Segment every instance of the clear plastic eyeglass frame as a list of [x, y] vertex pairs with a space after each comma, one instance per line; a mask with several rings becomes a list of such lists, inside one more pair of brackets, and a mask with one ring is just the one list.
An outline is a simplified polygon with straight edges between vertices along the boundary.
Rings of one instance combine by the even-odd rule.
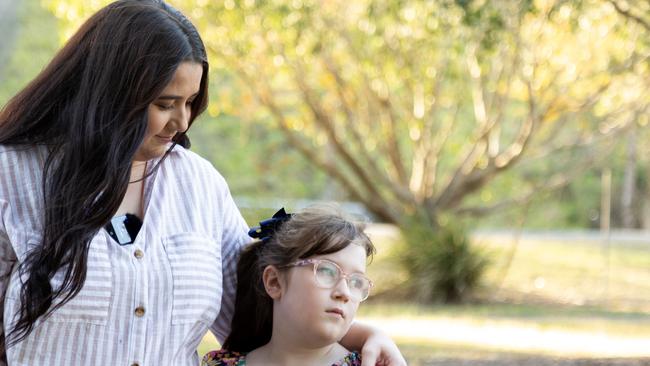
[[[373, 282], [369, 278], [364, 275], [356, 273], [350, 274], [345, 273], [336, 263], [325, 259], [303, 259], [284, 266], [286, 268], [313, 265], [313, 273], [317, 284], [322, 288], [333, 288], [339, 283], [342, 278], [346, 280], [351, 296], [355, 300], [360, 302], [365, 300], [369, 297], [370, 290], [373, 286]], [[334, 269], [336, 271], [336, 275], [329, 281], [325, 275], [319, 275], [319, 269], [328, 269], [322, 266], [327, 266]], [[359, 281], [363, 285], [359, 287], [354, 285], [353, 281]]]

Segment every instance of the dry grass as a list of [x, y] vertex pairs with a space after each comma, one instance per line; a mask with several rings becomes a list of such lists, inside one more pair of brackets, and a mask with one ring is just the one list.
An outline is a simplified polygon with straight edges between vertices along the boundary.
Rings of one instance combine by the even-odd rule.
[[[474, 243], [490, 256], [492, 263], [481, 289], [470, 304], [461, 306], [425, 306], [408, 303], [400, 294], [407, 277], [391, 255], [391, 247], [400, 237], [392, 227], [374, 226], [369, 231], [378, 248], [378, 253], [369, 268], [369, 274], [376, 281], [375, 296], [362, 306], [358, 317], [378, 325], [391, 333], [411, 365], [610, 365], [632, 365], [649, 364], [650, 345], [650, 247], [620, 245], [613, 242], [608, 251], [592, 243], [521, 240], [513, 253], [512, 237], [475, 238]], [[217, 346], [213, 339], [206, 338], [199, 349], [200, 354]], [[510, 254], [514, 254], [509, 270], [504, 272], [504, 263]]]

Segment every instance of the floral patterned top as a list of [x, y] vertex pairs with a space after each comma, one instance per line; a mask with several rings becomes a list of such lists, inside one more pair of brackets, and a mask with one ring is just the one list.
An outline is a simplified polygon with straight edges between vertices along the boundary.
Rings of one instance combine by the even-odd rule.
[[[201, 366], [246, 366], [246, 355], [242, 353], [227, 351], [229, 350], [209, 351], [203, 358]], [[361, 355], [355, 351], [350, 353], [341, 360], [331, 365], [332, 366], [361, 366]]]

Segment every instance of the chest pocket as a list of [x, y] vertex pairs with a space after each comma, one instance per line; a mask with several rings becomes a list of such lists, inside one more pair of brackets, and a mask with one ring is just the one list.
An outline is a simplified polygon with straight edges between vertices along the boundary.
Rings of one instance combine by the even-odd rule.
[[222, 292], [221, 252], [218, 243], [208, 237], [193, 233], [183, 233], [163, 238], [163, 244], [170, 263], [173, 280], [172, 325], [195, 323], [199, 321], [209, 325], [215, 320], [219, 310]]
[[[99, 235], [91, 243], [88, 258], [86, 279], [79, 293], [64, 305], [55, 311], [47, 318], [46, 322], [78, 322], [102, 325], [106, 325], [111, 301], [113, 278], [105, 238]], [[16, 266], [11, 278], [10, 284], [6, 296], [5, 310], [17, 311], [19, 307], [20, 295], [20, 286], [23, 281]], [[20, 262], [24, 261], [29, 251], [34, 250], [41, 244], [41, 235], [26, 232], [16, 236], [16, 243], [26, 243], [16, 253]], [[63, 279], [63, 268], [49, 281], [53, 289], [60, 289]], [[55, 303], [61, 300], [55, 299]]]
[[[105, 236], [99, 235], [92, 240], [90, 247], [88, 257], [86, 279], [79, 293], [64, 305], [52, 313], [52, 315], [46, 321], [59, 322], [80, 322], [101, 325], [106, 325], [109, 313], [112, 293], [113, 283], [111, 263], [108, 254], [107, 241]], [[51, 280], [52, 288], [56, 290], [61, 287], [63, 279], [63, 271], [60, 270]]]

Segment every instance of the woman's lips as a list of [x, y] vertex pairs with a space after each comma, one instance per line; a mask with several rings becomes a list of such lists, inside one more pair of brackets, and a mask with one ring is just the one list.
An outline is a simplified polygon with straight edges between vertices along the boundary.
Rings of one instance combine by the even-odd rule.
[[156, 135], [156, 137], [163, 141], [163, 142], [168, 143], [172, 142], [173, 136], [164, 136]]

